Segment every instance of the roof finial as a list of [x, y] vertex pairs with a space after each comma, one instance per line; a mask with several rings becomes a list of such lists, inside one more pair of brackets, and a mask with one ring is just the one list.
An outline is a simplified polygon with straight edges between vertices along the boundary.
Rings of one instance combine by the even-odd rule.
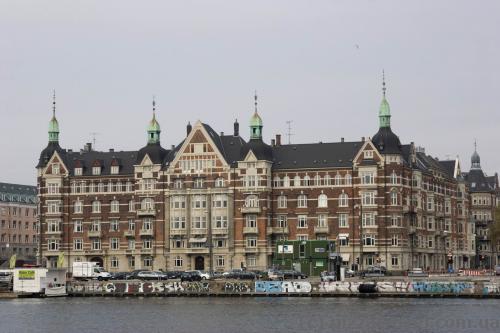
[[153, 115], [153, 119], [155, 119], [156, 107], [155, 95], [153, 95], [152, 100], [152, 105]]
[[53, 110], [53, 118], [55, 118], [56, 104], [56, 97], [55, 88], [53, 91], [53, 104], [52, 102], [53, 106], [52, 108]]
[[257, 113], [257, 109], [258, 101], [257, 91], [255, 89], [254, 96], [254, 101], [255, 109], [255, 113]]
[[474, 142], [474, 149], [476, 153], [477, 151], [477, 141], [475, 137]]
[[383, 88], [382, 86], [383, 94], [384, 99], [386, 95], [386, 89], [385, 76], [385, 72], [383, 68], [382, 75], [383, 83], [382, 81]]

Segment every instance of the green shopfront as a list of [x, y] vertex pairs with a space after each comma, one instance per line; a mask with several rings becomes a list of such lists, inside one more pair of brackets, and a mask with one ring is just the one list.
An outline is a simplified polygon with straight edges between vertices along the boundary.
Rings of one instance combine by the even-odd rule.
[[284, 241], [277, 241], [273, 256], [273, 266], [278, 269], [294, 269], [303, 273], [309, 276], [319, 276], [321, 272], [334, 270], [335, 260], [336, 256], [335, 249], [335, 242], [326, 240], [299, 240], [291, 241], [286, 240]]

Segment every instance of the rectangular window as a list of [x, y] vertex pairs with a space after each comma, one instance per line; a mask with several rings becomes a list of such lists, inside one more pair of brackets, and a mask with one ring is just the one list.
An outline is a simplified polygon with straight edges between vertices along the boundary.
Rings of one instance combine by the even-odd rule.
[[374, 213], [363, 213], [362, 218], [362, 223], [363, 227], [375, 227], [376, 225], [375, 221], [375, 217]]
[[401, 246], [400, 238], [399, 235], [392, 235], [391, 238], [391, 246]]
[[318, 217], [318, 221], [317, 226], [320, 227], [326, 227], [328, 226], [327, 215], [325, 214], [319, 214]]
[[134, 250], [135, 248], [135, 240], [133, 239], [128, 239], [128, 250]]
[[59, 249], [59, 240], [55, 239], [49, 239], [48, 242], [48, 250], [51, 251], [58, 251]]
[[367, 185], [375, 184], [374, 183], [374, 178], [375, 180], [374, 173], [372, 172], [361, 172], [361, 183]]
[[119, 172], [119, 166], [111, 166], [111, 174], [118, 174]]
[[300, 235], [299, 233], [297, 236], [297, 240], [308, 240], [308, 235], [304, 234]]
[[225, 265], [225, 257], [221, 255], [220, 255], [216, 257], [216, 266], [219, 267], [224, 267]]
[[129, 219], [128, 222], [128, 230], [131, 231], [135, 231], [135, 221], [133, 219]]
[[113, 250], [118, 250], [119, 248], [119, 239], [117, 238], [110, 238], [110, 248]]
[[376, 239], [375, 235], [371, 234], [364, 234], [363, 237], [363, 245], [366, 246], [375, 246]]
[[59, 194], [59, 183], [48, 183], [47, 186], [47, 190], [48, 194]]
[[257, 239], [253, 237], [248, 237], [250, 238], [246, 238], [246, 245], [247, 247], [251, 247], [252, 248], [257, 247]]
[[150, 239], [144, 239], [143, 242], [143, 249], [151, 249], [152, 247], [152, 240]]
[[92, 174], [95, 175], [100, 175], [101, 173], [101, 167], [99, 166], [96, 166], [92, 167]]
[[298, 208], [306, 208], [307, 206], [307, 196], [305, 195], [299, 195], [298, 198], [298, 202], [297, 204]]
[[298, 215], [297, 220], [298, 220], [297, 224], [297, 228], [307, 228], [307, 215]]
[[394, 268], [395, 267], [399, 266], [399, 257], [394, 255], [391, 258], [391, 264]]
[[363, 206], [371, 206], [375, 205], [375, 192], [363, 192], [362, 195], [362, 202]]
[[257, 226], [257, 216], [253, 214], [248, 214], [250, 215], [246, 215], [245, 226], [248, 228], [256, 228]]
[[73, 249], [79, 251], [77, 250], [82, 250], [83, 248], [83, 240], [80, 238], [75, 238], [74, 240]]
[[287, 206], [287, 197], [282, 195], [278, 197], [278, 208], [286, 208]]
[[92, 239], [92, 250], [101, 250], [101, 240], [99, 238], [96, 238]]
[[348, 214], [342, 213], [340, 214], [338, 214], [339, 224], [339, 228], [347, 228], [349, 227], [348, 220]]
[[75, 220], [74, 223], [74, 232], [79, 233], [79, 232], [83, 232], [83, 221], [81, 220]]
[[110, 220], [110, 231], [115, 232], [119, 231], [119, 221], [117, 220]]

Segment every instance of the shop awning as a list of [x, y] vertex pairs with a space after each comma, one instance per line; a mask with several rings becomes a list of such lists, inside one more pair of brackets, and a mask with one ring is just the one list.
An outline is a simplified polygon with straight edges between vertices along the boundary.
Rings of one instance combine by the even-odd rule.
[[207, 238], [190, 238], [189, 241], [191, 243], [205, 243], [207, 240]]

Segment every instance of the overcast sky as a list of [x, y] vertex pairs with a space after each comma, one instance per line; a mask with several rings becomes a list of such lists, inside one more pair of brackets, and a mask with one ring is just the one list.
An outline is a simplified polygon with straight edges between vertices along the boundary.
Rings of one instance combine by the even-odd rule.
[[253, 111], [253, 92], [258, 90], [259, 110], [264, 122], [264, 136], [268, 142], [276, 133], [287, 134], [286, 120], [292, 120], [292, 143], [325, 142], [359, 139], [363, 136], [373, 136], [378, 128], [378, 109], [381, 98], [381, 71], [386, 69], [387, 95], [392, 111], [392, 128], [404, 143], [414, 142], [426, 148], [426, 152], [442, 159], [460, 156], [463, 170], [468, 170], [475, 137], [484, 171], [491, 175], [500, 169], [499, 139], [500, 37], [500, 1], [352, 1], [294, 1], [290, 0], [214, 1], [90, 1], [0, 0], [0, 172], [0, 181], [36, 184], [36, 165], [40, 152], [48, 143], [47, 126], [51, 116], [52, 88], [57, 92], [57, 116], [60, 126], [60, 143], [63, 148], [80, 149], [96, 133], [97, 149], [137, 150], [146, 144], [146, 126], [151, 117], [151, 98], [156, 94], [158, 119], [162, 128], [161, 141], [164, 147], [179, 143], [185, 137], [185, 124], [199, 119], [210, 124], [217, 131], [232, 132], [233, 119], [238, 118], [243, 137], [248, 138], [248, 121]]

